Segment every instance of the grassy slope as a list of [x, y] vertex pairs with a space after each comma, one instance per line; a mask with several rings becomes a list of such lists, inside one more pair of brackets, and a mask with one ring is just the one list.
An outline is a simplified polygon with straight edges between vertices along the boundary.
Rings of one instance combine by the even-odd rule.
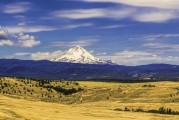
[[[165, 107], [170, 108], [173, 110], [179, 111], [179, 96], [178, 92], [179, 84], [178, 82], [171, 82], [137, 83], [115, 83], [93, 82], [78, 82], [81, 86], [77, 86], [72, 83], [66, 86], [66, 82], [62, 83], [53, 83], [63, 86], [66, 88], [76, 87], [80, 87], [84, 88], [84, 92], [80, 92], [70, 95], [66, 96], [58, 93], [53, 90], [53, 92], [49, 92], [46, 88], [33, 87], [34, 91], [32, 95], [30, 93], [22, 94], [13, 94], [15, 93], [7, 94], [0, 94], [0, 120], [13, 119], [33, 119], [31, 120], [40, 119], [47, 119], [51, 120], [55, 119], [66, 120], [84, 120], [82, 119], [91, 120], [116, 120], [120, 119], [125, 120], [145, 120], [152, 120], [150, 119], [159, 120], [178, 120], [179, 116], [155, 114], [147, 113], [142, 113], [115, 111], [114, 109], [118, 108], [123, 109], [127, 107], [130, 109], [134, 109], [141, 108], [145, 110], [153, 109], [157, 109], [160, 107]], [[16, 80], [7, 78], [6, 82], [13, 85], [16, 83], [21, 84]], [[52, 97], [53, 95], [56, 97], [48, 98], [40, 97], [41, 93], [49, 93]], [[33, 88], [28, 85], [24, 85], [20, 87], [14, 87], [14, 89], [21, 89], [25, 86], [29, 89]], [[144, 87], [146, 85], [154, 85], [155, 87], [148, 86]], [[80, 97], [82, 100], [82, 105], [80, 102]], [[46, 102], [40, 102], [42, 101], [48, 101]], [[63, 96], [59, 97], [56, 96]], [[48, 103], [53, 102], [55, 103]]]
[[16, 99], [7, 97], [0, 95], [0, 102], [1, 100], [0, 107], [0, 120], [14, 120], [15, 118], [19, 120], [23, 120], [27, 119], [34, 120], [46, 120], [85, 120], [120, 120], [118, 119], [127, 120], [150, 120], [154, 119], [155, 120], [178, 120], [179, 116], [165, 115], [154, 114], [146, 113], [139, 113], [125, 112], [115, 111], [111, 109], [111, 107], [117, 105], [117, 103], [111, 102], [105, 102], [89, 103], [74, 105], [64, 105], [56, 103], [37, 102], [33, 101], [29, 101], [22, 99]]
[[[86, 92], [83, 93], [84, 98], [84, 100], [87, 95], [88, 97], [89, 98], [98, 97], [98, 99], [101, 99], [105, 100], [107, 96], [110, 99], [108, 100], [116, 101], [124, 103], [124, 102], [129, 103], [139, 103], [137, 102], [144, 103], [175, 103], [179, 102], [179, 82], [159, 82], [139, 83], [116, 83], [110, 82], [112, 83], [100, 82], [79, 82], [81, 86], [86, 86]], [[155, 87], [153, 87], [149, 86], [151, 85]], [[89, 99], [87, 100], [91, 100], [91, 101], [93, 100]], [[144, 86], [148, 85], [147, 86], [147, 87]]]
[[[44, 86], [40, 86], [38, 81], [18, 79], [10, 78], [0, 79], [0, 94], [2, 94], [11, 97], [26, 99], [36, 101], [53, 102], [59, 103], [63, 103], [67, 104], [68, 103], [72, 103], [76, 101], [78, 101], [80, 94], [74, 94], [69, 96], [65, 95], [61, 92], [59, 92], [53, 89], [47, 88], [45, 87], [48, 86], [55, 86], [53, 87], [59, 86], [68, 90], [73, 88], [77, 89], [81, 87], [78, 85], [76, 85], [76, 82], [60, 81], [53, 81], [48, 84], [44, 84]], [[2, 87], [3, 86], [5, 87]], [[74, 99], [71, 99], [72, 98]]]

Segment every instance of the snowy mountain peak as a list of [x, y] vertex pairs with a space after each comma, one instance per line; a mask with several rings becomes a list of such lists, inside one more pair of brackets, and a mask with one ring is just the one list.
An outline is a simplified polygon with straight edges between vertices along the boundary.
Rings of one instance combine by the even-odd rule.
[[85, 55], [87, 57], [93, 57], [90, 53], [83, 48], [79, 46], [77, 46], [75, 47], [70, 49], [66, 52], [64, 53], [69, 54], [78, 55], [75, 57], [82, 55], [82, 56]]
[[90, 64], [112, 64], [112, 62], [110, 61], [105, 61], [95, 57], [86, 50], [83, 48], [79, 46], [75, 46], [77, 47], [71, 48], [67, 51], [62, 54], [61, 56], [57, 56], [56, 58], [51, 60], [51, 61], [60, 62], [66, 62], [75, 63]]

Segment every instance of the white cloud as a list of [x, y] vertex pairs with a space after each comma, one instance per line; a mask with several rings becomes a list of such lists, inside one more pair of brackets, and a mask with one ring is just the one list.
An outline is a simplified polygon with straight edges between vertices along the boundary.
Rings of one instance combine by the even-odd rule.
[[162, 52], [171, 51], [179, 51], [179, 44], [173, 44], [159, 43], [146, 43], [142, 45], [144, 46], [142, 47], [147, 47], [153, 49], [158, 49], [164, 51]]
[[46, 26], [7, 26], [6, 29], [11, 33], [18, 33], [22, 32], [33, 33], [37, 32], [50, 31], [57, 30], [58, 28]]
[[73, 29], [83, 27], [89, 27], [94, 25], [91, 23], [82, 23], [80, 24], [75, 24], [65, 25], [59, 28], [60, 29]]
[[95, 55], [99, 56], [103, 55], [107, 55], [107, 53], [105, 52], [101, 53], [98, 53]]
[[165, 52], [178, 52], [179, 50], [179, 44], [170, 42], [166, 42], [168, 41], [172, 41], [172, 39], [176, 39], [179, 38], [179, 34], [175, 33], [168, 33], [164, 34], [157, 34], [145, 35], [141, 37], [132, 38], [130, 39], [139, 40], [143, 42], [144, 42], [142, 46], [144, 48], [152, 51], [156, 51], [164, 53]]
[[121, 56], [125, 58], [133, 58], [139, 56], [153, 56], [153, 54], [148, 52], [136, 51], [123, 51], [119, 53], [115, 53], [114, 55], [119, 56]]
[[103, 3], [107, 2], [112, 3], [123, 4], [132, 6], [141, 7], [150, 7], [155, 8], [170, 9], [179, 9], [179, 1], [177, 0], [74, 0], [72, 1], [77, 1], [92, 2], [99, 2]]
[[0, 26], [0, 40], [8, 39], [9, 37], [8, 31]]
[[40, 41], [36, 40], [37, 39], [33, 36], [27, 35], [29, 34], [20, 33], [19, 34], [14, 36], [17, 40], [17, 44], [16, 42], [17, 46], [24, 47], [33, 47], [40, 44]]
[[9, 14], [23, 13], [26, 12], [31, 9], [31, 5], [33, 5], [29, 2], [18, 2], [14, 3], [11, 3], [6, 5], [1, 8], [2, 12]]
[[162, 0], [158, 1], [154, 0], [73, 0], [75, 1], [94, 2], [104, 3], [107, 2], [127, 5], [124, 7], [119, 7], [121, 8], [114, 7], [114, 8], [86, 9], [67, 10], [59, 11], [54, 13], [54, 16], [59, 17], [71, 19], [78, 19], [97, 18], [105, 18], [118, 19], [129, 18], [135, 21], [142, 22], [149, 22], [160, 23], [165, 22], [176, 19], [179, 19], [178, 14], [179, 16], [179, 0]]
[[0, 40], [0, 46], [13, 46], [15, 44], [10, 40]]
[[17, 53], [13, 54], [16, 56], [24, 56], [32, 54], [31, 53], [19, 52]]
[[36, 60], [48, 60], [58, 57], [56, 56], [61, 56], [63, 52], [59, 50], [60, 51], [46, 52], [42, 52], [32, 53], [31, 55], [31, 59]]
[[19, 21], [18, 26], [22, 26], [26, 25], [26, 22], [22, 21], [24, 22], [20, 22]]
[[70, 24], [56, 27], [44, 26], [26, 26], [25, 23], [19, 23], [22, 25], [18, 26], [7, 26], [6, 29], [11, 33], [21, 33], [19, 32], [31, 33], [42, 32], [49, 31], [60, 30], [73, 29], [83, 27], [89, 27], [94, 25], [91, 23], [86, 23], [74, 24]]
[[84, 37], [77, 39], [79, 40], [73, 41], [63, 41], [51, 42], [53, 43], [49, 46], [54, 47], [72, 47], [80, 45], [78, 46], [84, 46], [82, 47], [86, 46], [90, 46], [99, 41], [98, 39], [94, 38], [85, 37], [83, 38]]
[[91, 9], [93, 8], [87, 9], [79, 9], [65, 10], [55, 11], [50, 14], [53, 17], [71, 19], [82, 19], [99, 18], [106, 18], [115, 20], [122, 19], [126, 18], [131, 19], [135, 21], [142, 22], [149, 22], [160, 23], [170, 21], [168, 20], [178, 19], [179, 10], [171, 10], [152, 8], [141, 8], [131, 7], [127, 6], [129, 7], [124, 7], [118, 8], [120, 7], [108, 8], [99, 8]]
[[100, 29], [112, 29], [124, 27], [127, 25], [111, 25], [107, 26], [97, 27]]
[[20, 26], [24, 26], [28, 23], [26, 22], [30, 23], [30, 21], [26, 21], [26, 17], [22, 15], [15, 15], [14, 18], [18, 21], [17, 25]]
[[168, 38], [179, 37], [179, 34], [170, 33], [166, 34], [168, 33], [164, 34], [158, 34], [150, 35], [146, 35], [140, 38], [135, 38], [138, 39], [139, 39], [147, 41], [152, 41], [163, 40]]
[[155, 23], [159, 22], [159, 23], [168, 21], [174, 19], [178, 18], [178, 12], [170, 10], [171, 11], [167, 10], [152, 10], [148, 11], [147, 13], [147, 11], [139, 13], [133, 16], [133, 19], [140, 22], [157, 22]]
[[13, 41], [10, 40], [10, 35], [9, 35], [7, 30], [0, 27], [0, 46], [13, 46], [14, 45]]
[[36, 40], [36, 37], [34, 36], [22, 33], [14, 34], [9, 34], [7, 30], [3, 28], [0, 27], [0, 46], [10, 46], [25, 47], [33, 47], [40, 44], [40, 41]]
[[164, 33], [166, 34], [160, 33], [162, 34], [151, 34], [140, 36], [137, 35], [128, 39], [132, 40], [136, 40], [145, 41], [145, 43], [148, 42], [154, 42], [158, 41], [156, 42], [162, 41], [169, 40], [173, 38], [179, 38], [179, 34], [177, 33]]
[[7, 30], [0, 27], [0, 38], [5, 37], [7, 37], [8, 33]]
[[123, 52], [116, 53], [112, 55], [103, 55], [99, 56], [100, 58], [108, 60], [110, 59], [114, 61], [119, 64], [126, 65], [140, 65], [154, 63], [168, 63], [172, 64], [174, 63], [178, 64], [179, 58], [179, 57], [175, 56], [163, 56], [149, 52], [135, 51], [121, 51]]
[[[97, 54], [97, 58], [98, 57], [105, 60], [111, 60], [115, 62], [116, 63], [124, 65], [130, 65], [134, 66], [135, 65], [139, 65], [155, 63], [163, 63], [174, 64], [178, 64], [179, 58], [178, 56], [163, 56], [159, 54], [155, 54], [151, 52], [141, 51], [131, 51], [127, 50], [125, 51], [124, 51], [112, 54], [113, 55], [110, 55], [106, 53], [101, 53]], [[60, 50], [59, 51], [45, 52], [27, 53], [19, 52], [21, 53], [16, 53], [13, 55], [18, 56], [27, 56], [27, 55], [33, 60], [50, 60], [56, 58], [57, 56], [61, 56], [64, 52]]]
[[67, 10], [55, 11], [51, 13], [52, 16], [62, 18], [76, 19], [80, 19], [93, 18], [97, 18], [105, 16], [104, 10], [102, 9], [76, 9], [74, 10]]
[[23, 58], [27, 59], [28, 58], [34, 60], [50, 60], [56, 58], [57, 56], [61, 56], [63, 53], [63, 51], [57, 50], [59, 51], [45, 52], [35, 52], [35, 53], [21, 52], [15, 53], [15, 54], [11, 56], [11, 58], [15, 58], [19, 59], [20, 58], [25, 59]]
[[114, 8], [101, 8], [97, 9], [81, 9], [65, 10], [55, 11], [50, 14], [54, 17], [60, 18], [77, 19], [81, 19], [98, 18], [106, 18], [121, 19], [127, 17], [133, 13], [134, 13], [135, 10], [133, 9], [123, 9], [125, 8], [121, 9], [117, 8], [118, 9]]

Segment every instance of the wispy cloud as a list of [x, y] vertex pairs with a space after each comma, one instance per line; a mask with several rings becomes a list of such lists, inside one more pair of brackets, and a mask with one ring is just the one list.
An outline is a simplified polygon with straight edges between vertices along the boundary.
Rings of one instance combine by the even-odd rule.
[[98, 53], [95, 55], [99, 56], [103, 55], [107, 55], [107, 53], [105, 52], [101, 53]]
[[80, 23], [78, 24], [70, 24], [59, 26], [54, 27], [48, 26], [41, 26], [37, 25], [33, 26], [35, 25], [29, 26], [25, 25], [21, 26], [10, 26], [4, 27], [11, 33], [18, 33], [22, 32], [29, 33], [44, 32], [47, 31], [62, 30], [73, 29], [83, 27], [89, 27], [94, 25], [91, 23]]
[[179, 44], [177, 43], [172, 43], [171, 40], [172, 42], [174, 38], [174, 40], [178, 38], [179, 38], [179, 34], [175, 33], [167, 33], [163, 34], [155, 34], [145, 35], [140, 37], [130, 38], [134, 40], [138, 40], [140, 41], [142, 45], [141, 44], [142, 49], [143, 49], [155, 52], [163, 52], [161, 53], [170, 52], [175, 52], [179, 51]]
[[112, 29], [119, 28], [126, 27], [126, 25], [110, 25], [106, 26], [98, 27], [100, 29]]
[[95, 38], [91, 38], [86, 37], [82, 38], [77, 39], [79, 40], [71, 41], [62, 41], [52, 42], [50, 46], [51, 47], [62, 47], [66, 48], [67, 47], [72, 47], [80, 45], [78, 46], [84, 46], [82, 47], [86, 46], [90, 46], [94, 44], [99, 41], [99, 40]]
[[1, 10], [3, 13], [10, 14], [22, 13], [26, 12], [31, 9], [32, 5], [30, 2], [17, 2], [13, 3], [7, 4], [1, 7]]
[[168, 38], [179, 37], [179, 34], [170, 33], [166, 34], [168, 33], [164, 34], [156, 34], [150, 35], [146, 35], [140, 38], [135, 38], [138, 39], [139, 39], [147, 41], [152, 41], [163, 40]]
[[156, 49], [164, 52], [169, 51], [173, 51], [174, 53], [174, 51], [178, 52], [179, 50], [179, 44], [171, 44], [167, 43], [169, 44], [163, 43], [147, 43], [143, 44], [143, 47], [147, 47], [152, 49]]
[[19, 53], [15, 53], [14, 56], [23, 56], [30, 55], [32, 53], [22, 52], [17, 52]]
[[18, 20], [18, 24], [16, 25], [21, 26], [25, 26], [26, 24], [25, 16], [21, 15], [15, 15], [14, 18]]
[[158, 1], [154, 0], [71, 0], [73, 1], [77, 1], [92, 2], [99, 2], [103, 3], [107, 2], [112, 3], [123, 4], [132, 6], [143, 7], [159, 8], [166, 9], [179, 9], [179, 1], [177, 0], [162, 0]]
[[59, 28], [54, 27], [44, 26], [7, 26], [6, 29], [11, 33], [17, 33], [21, 32], [32, 33], [38, 32], [49, 31], [57, 30]]
[[78, 24], [73, 24], [65, 25], [58, 29], [72, 29], [84, 27], [90, 27], [94, 25], [93, 23], [82, 23]]
[[95, 18], [99, 18], [105, 16], [104, 9], [76, 9], [74, 10], [63, 10], [51, 12], [50, 14], [55, 17], [59, 18], [63, 18], [76, 19], [80, 19]]
[[63, 52], [64, 51], [56, 50], [58, 51], [46, 52], [36, 52], [32, 53], [22, 52], [18, 52], [12, 55], [11, 58], [15, 58], [19, 59], [22, 58], [26, 58], [27, 59], [28, 58], [34, 60], [50, 60], [57, 57], [57, 56], [61, 56]]
[[30, 54], [31, 58], [31, 59], [36, 60], [50, 60], [57, 57], [57, 56], [61, 56], [63, 52], [64, 51], [57, 50], [59, 51], [45, 52], [39, 52]]
[[154, 22], [158, 23], [157, 22], [159, 23], [166, 22], [173, 19], [177, 19], [178, 17], [179, 12], [178, 11], [170, 10], [160, 10], [154, 9], [150, 10], [151, 9], [147, 10], [144, 12], [140, 12], [133, 16], [133, 19], [140, 22]]
[[156, 54], [151, 52], [139, 51], [124, 51], [116, 53], [115, 53], [111, 55], [100, 55], [99, 57], [103, 59], [110, 59], [114, 61], [119, 64], [126, 65], [140, 65], [154, 63], [168, 63], [172, 64], [174, 63], [178, 63], [179, 57], [175, 56], [164, 56]]
[[153, 8], [140, 8], [125, 6], [127, 7], [123, 7], [105, 8], [99, 8], [81, 9], [63, 10], [55, 11], [50, 13], [51, 16], [54, 17], [58, 18], [75, 19], [81, 19], [100, 18], [105, 18], [117, 20], [126, 18], [131, 19], [135, 21], [142, 22], [148, 22], [161, 23], [169, 21], [169, 20], [178, 19], [179, 11], [179, 10], [173, 10]]
[[118, 9], [114, 8], [102, 8], [94, 9], [90, 8], [92, 9], [79, 9], [67, 10], [63, 10], [55, 11], [50, 13], [51, 16], [59, 18], [76, 19], [81, 19], [98, 18], [107, 18], [120, 19], [125, 18], [132, 14], [133, 12], [134, 14], [134, 10], [132, 9], [127, 9], [123, 8], [125, 9], [117, 8]]

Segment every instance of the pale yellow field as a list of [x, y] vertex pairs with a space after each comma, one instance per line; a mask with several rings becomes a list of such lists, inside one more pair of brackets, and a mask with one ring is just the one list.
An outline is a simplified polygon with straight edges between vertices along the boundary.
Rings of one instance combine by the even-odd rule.
[[[113, 108], [117, 105], [121, 106], [121, 102], [119, 105], [117, 102], [103, 102], [105, 101], [81, 104], [75, 105], [65, 105], [54, 103], [37, 102], [33, 101], [29, 101], [21, 99], [16, 99], [7, 97], [0, 95], [0, 119], [3, 120], [55, 120], [178, 120], [179, 116], [167, 115], [156, 114], [146, 113], [123, 112], [119, 111], [114, 111]], [[169, 107], [171, 105], [176, 107], [175, 104], [168, 104]], [[135, 103], [134, 106], [136, 106], [141, 105]], [[178, 108], [178, 103], [177, 106]]]

